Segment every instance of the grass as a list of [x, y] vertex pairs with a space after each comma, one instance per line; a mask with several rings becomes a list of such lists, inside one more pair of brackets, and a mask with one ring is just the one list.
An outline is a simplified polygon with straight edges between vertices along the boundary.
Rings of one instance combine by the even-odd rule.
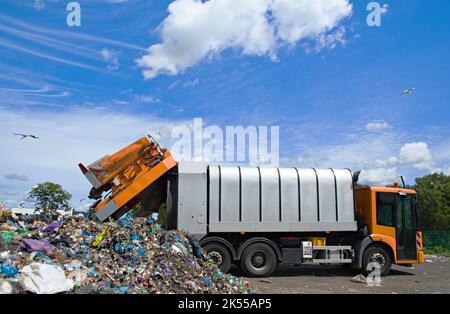
[[434, 247], [425, 247], [424, 249], [424, 253], [430, 255], [441, 255], [450, 257], [450, 250], [441, 246], [436, 246]]

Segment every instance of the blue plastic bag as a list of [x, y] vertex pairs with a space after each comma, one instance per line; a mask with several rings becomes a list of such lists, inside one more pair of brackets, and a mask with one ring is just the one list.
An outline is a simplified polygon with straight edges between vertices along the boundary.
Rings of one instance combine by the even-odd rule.
[[2, 273], [7, 277], [10, 278], [10, 277], [14, 277], [18, 272], [19, 271], [17, 267], [12, 266], [4, 264], [2, 264], [0, 268]]

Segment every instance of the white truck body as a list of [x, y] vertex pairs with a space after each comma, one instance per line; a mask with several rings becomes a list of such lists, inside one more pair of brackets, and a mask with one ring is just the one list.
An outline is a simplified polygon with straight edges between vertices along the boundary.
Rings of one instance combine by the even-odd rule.
[[171, 177], [168, 189], [168, 211], [169, 223], [172, 227], [189, 232], [201, 240], [207, 233], [246, 232], [310, 232], [357, 231], [357, 225], [354, 215], [354, 199], [352, 173], [349, 169], [316, 169], [222, 166], [196, 162], [179, 162], [178, 173]]

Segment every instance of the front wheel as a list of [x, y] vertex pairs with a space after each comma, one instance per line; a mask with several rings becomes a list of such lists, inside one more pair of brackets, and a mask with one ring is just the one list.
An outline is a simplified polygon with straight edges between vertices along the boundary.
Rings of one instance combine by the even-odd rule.
[[266, 277], [270, 276], [273, 272], [277, 265], [277, 259], [276, 255], [274, 251], [269, 245], [262, 243], [255, 243], [246, 248], [243, 253], [240, 261], [240, 265], [242, 270], [245, 274], [249, 276], [260, 277]]
[[364, 251], [363, 260], [363, 271], [365, 272], [366, 276], [378, 268], [379, 268], [381, 276], [386, 276], [390, 271], [392, 263], [391, 257], [389, 253], [385, 248], [379, 245], [372, 245]]

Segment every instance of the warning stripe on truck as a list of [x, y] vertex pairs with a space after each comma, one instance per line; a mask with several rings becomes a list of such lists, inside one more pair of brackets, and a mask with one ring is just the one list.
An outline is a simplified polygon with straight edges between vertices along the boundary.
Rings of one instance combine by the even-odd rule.
[[422, 243], [421, 234], [420, 232], [416, 232], [416, 244], [417, 250], [421, 250], [422, 248]]

